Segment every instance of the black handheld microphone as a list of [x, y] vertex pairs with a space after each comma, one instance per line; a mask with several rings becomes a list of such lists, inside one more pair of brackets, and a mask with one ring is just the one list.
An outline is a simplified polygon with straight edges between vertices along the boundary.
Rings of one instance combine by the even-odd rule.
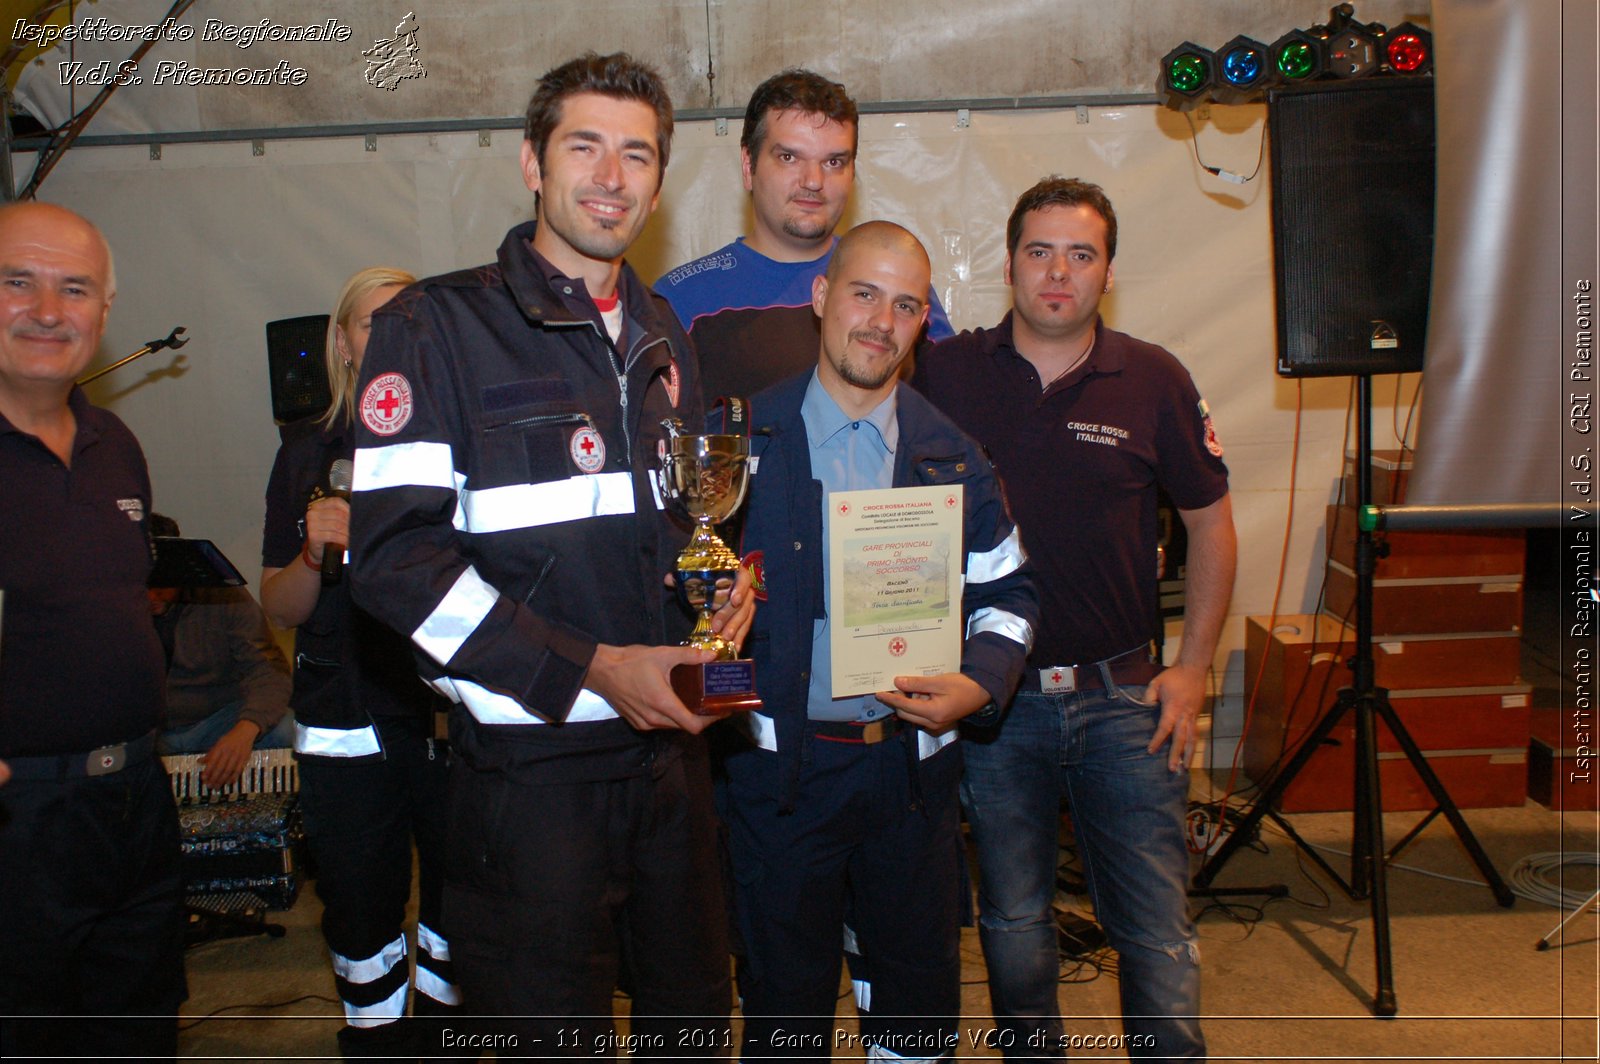
[[[333, 460], [329, 469], [327, 492], [330, 496], [349, 501], [353, 480], [353, 465], [350, 459]], [[321, 565], [321, 575], [324, 586], [338, 583], [342, 577], [343, 559], [347, 544], [330, 542], [325, 547]]]

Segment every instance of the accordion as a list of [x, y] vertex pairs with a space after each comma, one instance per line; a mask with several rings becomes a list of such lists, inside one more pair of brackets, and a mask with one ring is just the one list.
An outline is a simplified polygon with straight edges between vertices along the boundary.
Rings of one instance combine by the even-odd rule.
[[186, 903], [193, 908], [231, 914], [291, 909], [298, 895], [301, 877], [295, 850], [304, 838], [298, 806], [296, 767], [290, 750], [273, 749], [254, 752], [239, 782], [215, 791], [199, 782], [203, 765], [198, 754], [164, 757], [179, 811], [181, 864]]

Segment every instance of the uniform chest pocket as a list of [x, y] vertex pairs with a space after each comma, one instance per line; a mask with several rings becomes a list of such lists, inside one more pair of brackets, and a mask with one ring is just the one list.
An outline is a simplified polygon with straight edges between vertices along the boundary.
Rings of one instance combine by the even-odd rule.
[[540, 483], [596, 471], [604, 465], [604, 444], [587, 412], [574, 410], [568, 405], [539, 404], [496, 413], [485, 418], [478, 431], [483, 465], [482, 474], [497, 486], [519, 483]]
[[944, 486], [964, 483], [970, 480], [977, 471], [972, 461], [964, 455], [945, 457], [926, 457], [918, 459], [914, 466], [916, 479], [921, 486]]

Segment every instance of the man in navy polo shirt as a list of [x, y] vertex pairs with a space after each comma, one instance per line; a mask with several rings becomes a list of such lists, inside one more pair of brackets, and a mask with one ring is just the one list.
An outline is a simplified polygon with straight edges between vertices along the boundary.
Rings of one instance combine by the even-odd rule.
[[[1112, 285], [1117, 219], [1101, 188], [1084, 182], [1051, 176], [1022, 195], [1008, 220], [1005, 280], [1013, 289], [1014, 310], [998, 325], [936, 345], [912, 382], [991, 453], [1039, 579], [1043, 619], [1017, 698], [998, 728], [973, 735], [967, 745], [963, 801], [977, 843], [980, 873], [980, 936], [989, 970], [992, 1011], [1017, 1034], [1011, 1054], [1062, 1059], [1057, 937], [1053, 915], [1059, 802], [1067, 797], [1095, 912], [1118, 952], [1124, 1027], [1132, 1056], [1193, 1059], [1206, 1052], [1199, 1024], [1199, 953], [1185, 898], [1190, 874], [1183, 825], [1196, 720], [1231, 590], [1236, 549], [1226, 470], [1205, 404], [1186, 370], [1168, 351], [1104, 327], [1097, 306]], [[1185, 628], [1178, 660], [1167, 669], [1150, 659], [1157, 618], [1157, 486], [1175, 500], [1189, 536]]]
[[164, 660], [144, 589], [153, 560], [146, 525], [152, 501], [147, 467], [138, 443], [118, 417], [90, 405], [74, 381], [94, 356], [116, 288], [108, 246], [90, 222], [60, 207], [27, 202], [0, 209], [0, 479], [7, 495], [0, 522], [0, 752], [14, 776], [0, 793], [0, 1010], [0, 1056], [173, 1057], [176, 1051], [176, 1011], [185, 996], [177, 816], [165, 773], [152, 751], [163, 704]]

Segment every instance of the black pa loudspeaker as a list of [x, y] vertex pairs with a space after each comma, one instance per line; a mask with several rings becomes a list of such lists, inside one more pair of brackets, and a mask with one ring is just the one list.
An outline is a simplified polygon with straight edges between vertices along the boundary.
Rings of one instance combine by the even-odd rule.
[[273, 415], [276, 421], [283, 423], [326, 412], [332, 399], [324, 357], [329, 315], [323, 314], [284, 319], [267, 323], [266, 330]]
[[1411, 372], [1422, 369], [1432, 263], [1436, 145], [1433, 80], [1429, 79], [1320, 83], [1314, 88], [1268, 92], [1268, 121], [1272, 150], [1272, 216], [1277, 296], [1278, 374], [1299, 377]]

